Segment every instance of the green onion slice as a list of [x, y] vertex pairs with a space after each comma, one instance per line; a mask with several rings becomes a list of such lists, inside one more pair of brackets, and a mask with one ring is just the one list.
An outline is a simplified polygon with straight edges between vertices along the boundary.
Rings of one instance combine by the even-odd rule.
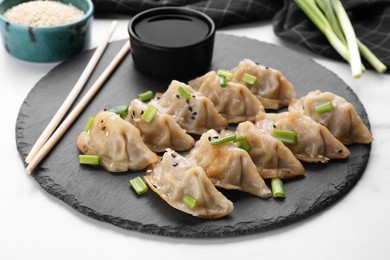
[[111, 112], [115, 113], [121, 116], [127, 116], [128, 114], [128, 105], [119, 105], [115, 106], [112, 106], [107, 109], [110, 113]]
[[251, 148], [250, 144], [246, 141], [243, 141], [242, 143], [241, 141], [238, 147], [248, 152]]
[[131, 186], [135, 191], [138, 195], [144, 194], [148, 189], [148, 187], [142, 179], [141, 177], [137, 176], [136, 178], [128, 180]]
[[146, 122], [148, 123], [152, 122], [154, 118], [158, 111], [158, 109], [151, 105], [148, 105], [146, 109], [142, 115], [141, 114], [141, 119]]
[[234, 143], [239, 142], [247, 142], [248, 140], [247, 136], [236, 136], [235, 140], [232, 142], [236, 142]]
[[187, 205], [192, 209], [194, 209], [196, 207], [197, 201], [196, 199], [189, 195], [185, 194], [183, 197], [183, 202]]
[[211, 144], [214, 145], [219, 145], [229, 142], [234, 141], [236, 139], [236, 135], [234, 134], [227, 136], [211, 141]]
[[189, 93], [187, 89], [186, 90], [183, 86], [179, 86], [178, 90], [179, 92], [184, 98], [189, 99], [191, 98], [191, 94]]
[[273, 132], [274, 137], [278, 139], [284, 143], [285, 144], [296, 144], [297, 142], [297, 133], [292, 131], [282, 130], [275, 129]]
[[138, 99], [143, 102], [149, 101], [150, 100], [153, 98], [153, 92], [150, 90], [147, 91], [139, 94], [138, 95]]
[[88, 132], [93, 124], [94, 120], [94, 116], [91, 116], [88, 121], [86, 125], [85, 126], [84, 131], [87, 132]]
[[242, 78], [243, 81], [251, 85], [254, 85], [257, 79], [256, 77], [250, 74], [246, 73], [245, 72]]
[[219, 82], [221, 87], [226, 87], [227, 84], [226, 77], [222, 76], [219, 76]]
[[82, 164], [95, 165], [99, 165], [100, 159], [101, 158], [97, 155], [85, 155], [81, 154], [83, 155], [79, 155], [79, 163]]
[[331, 112], [333, 109], [333, 105], [331, 101], [330, 101], [328, 102], [327, 102], [323, 104], [319, 105], [315, 107], [315, 112], [319, 115], [320, 115], [327, 112]]
[[230, 71], [222, 70], [221, 69], [217, 71], [217, 74], [220, 76], [226, 77], [224, 78], [228, 81], [232, 80], [233, 76], [233, 73], [229, 72]]
[[285, 194], [284, 187], [282, 180], [278, 178], [272, 178], [271, 182], [271, 186], [272, 192], [274, 198], [285, 198]]

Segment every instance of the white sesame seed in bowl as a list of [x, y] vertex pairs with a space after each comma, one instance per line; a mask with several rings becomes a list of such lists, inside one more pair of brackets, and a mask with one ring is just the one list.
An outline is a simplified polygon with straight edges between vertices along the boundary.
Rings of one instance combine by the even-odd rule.
[[33, 27], [46, 26], [53, 26], [71, 23], [83, 17], [84, 12], [79, 9], [71, 4], [65, 4], [61, 2], [57, 1], [45, 1], [39, 0], [37, 1], [33, 1], [21, 3], [11, 8], [4, 13], [4, 16], [8, 21], [19, 24]]
[[60, 61], [69, 58], [83, 50], [89, 42], [90, 36], [90, 29], [93, 19], [94, 6], [92, 0], [61, 0], [57, 1], [39, 0], [0, 0], [0, 33], [3, 44], [8, 53], [17, 58], [34, 62], [51, 62]]

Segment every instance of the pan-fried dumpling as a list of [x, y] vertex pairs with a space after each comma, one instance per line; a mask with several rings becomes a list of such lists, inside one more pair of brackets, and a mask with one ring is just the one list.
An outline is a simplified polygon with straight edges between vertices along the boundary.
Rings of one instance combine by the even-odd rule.
[[215, 130], [211, 129], [202, 135], [199, 141], [195, 143], [194, 147], [190, 152], [188, 157], [192, 158], [205, 170], [207, 175], [215, 186], [227, 189], [233, 189], [243, 191], [263, 198], [267, 198], [271, 196], [271, 192], [257, 171], [257, 169], [250, 157], [248, 153], [231, 142], [219, 145], [212, 145], [211, 141], [222, 137]]
[[194, 144], [194, 139], [189, 135], [179, 125], [170, 115], [157, 112], [152, 122], [148, 123], [142, 120], [141, 116], [147, 107], [147, 104], [137, 99], [133, 99], [128, 110], [128, 115], [125, 119], [128, 121], [140, 130], [143, 141], [153, 152], [162, 152], [169, 148], [178, 151], [183, 151], [191, 149]]
[[[173, 150], [167, 149], [160, 162], [153, 165], [147, 171], [145, 179], [151, 189], [155, 192], [171, 206], [186, 213], [202, 218], [218, 218], [230, 214], [233, 209], [233, 203], [229, 200], [220, 192], [219, 192], [207, 177], [203, 169], [192, 160], [185, 158], [181, 156]], [[194, 206], [186, 204], [183, 200], [185, 196], [189, 196], [197, 201]]]
[[140, 170], [145, 168], [150, 164], [159, 160], [159, 157], [154, 153], [143, 143], [139, 130], [128, 122], [124, 120], [118, 115], [112, 112], [104, 111], [100, 111], [95, 117], [93, 124], [87, 132], [83, 131], [79, 136], [76, 144], [82, 153], [90, 155], [96, 155], [100, 156], [100, 165], [109, 172], [125, 172], [129, 170]]
[[218, 112], [219, 112], [226, 118], [229, 123], [237, 123], [249, 120], [254, 121], [256, 116], [260, 111], [264, 112], [264, 108], [261, 103], [257, 98], [245, 85], [236, 82], [228, 81], [225, 87], [221, 87], [218, 75], [214, 70], [189, 82], [189, 85], [195, 90], [200, 92], [211, 100], [214, 104]]
[[292, 131], [297, 134], [297, 144], [285, 144], [294, 154], [299, 160], [309, 162], [320, 162], [325, 163], [332, 159], [342, 159], [349, 156], [350, 152], [345, 146], [332, 135], [328, 129], [310, 118], [298, 112], [285, 112], [281, 113], [268, 113], [263, 120], [256, 122], [256, 126], [257, 126], [273, 136], [274, 129]]
[[[289, 111], [297, 111], [310, 117], [315, 121], [323, 125], [330, 130], [333, 135], [344, 144], [361, 143], [366, 144], [372, 142], [373, 138], [370, 132], [363, 122], [352, 104], [346, 101], [345, 99], [330, 92], [322, 92], [319, 90], [308, 93], [308, 94], [289, 106]], [[320, 114], [316, 113], [315, 108], [320, 105], [327, 103], [327, 102], [331, 102], [334, 110]]]
[[250, 122], [244, 122], [239, 124], [236, 130], [236, 136], [246, 136], [250, 147], [249, 154], [256, 166], [262, 178], [267, 179], [277, 177], [277, 178], [286, 179], [291, 178], [305, 174], [305, 170], [301, 163], [294, 155], [282, 142], [263, 131]]
[[[256, 63], [249, 59], [245, 59], [240, 62], [238, 66], [232, 70], [233, 74], [233, 80], [245, 84], [256, 96], [261, 102], [265, 109], [278, 109], [284, 106], [288, 106], [289, 102], [296, 97], [296, 93], [294, 88], [292, 84], [286, 79], [280, 71], [267, 67], [261, 65], [257, 65]], [[256, 82], [252, 85], [244, 81], [243, 77], [245, 73], [249, 74], [256, 77]]]
[[[150, 101], [150, 104], [156, 107], [162, 113], [170, 114], [178, 124], [189, 133], [200, 135], [210, 129], [216, 129], [221, 130], [227, 127], [227, 121], [216, 109], [211, 101], [200, 93], [195, 91], [189, 86], [184, 83], [174, 80], [173, 79], [166, 92]], [[182, 95], [179, 91], [180, 86], [191, 95], [187, 98]]]

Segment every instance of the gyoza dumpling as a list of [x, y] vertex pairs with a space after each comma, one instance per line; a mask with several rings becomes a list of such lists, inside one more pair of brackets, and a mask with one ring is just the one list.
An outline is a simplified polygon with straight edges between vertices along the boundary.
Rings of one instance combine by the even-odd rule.
[[207, 175], [215, 186], [227, 189], [233, 189], [247, 192], [259, 197], [266, 198], [271, 197], [271, 192], [257, 171], [257, 169], [250, 157], [248, 153], [231, 142], [219, 145], [212, 145], [211, 141], [222, 137], [215, 130], [211, 129], [202, 135], [199, 141], [195, 143], [194, 148], [190, 151], [189, 158], [193, 158], [197, 163], [200, 166], [205, 170]]
[[[206, 218], [218, 218], [230, 214], [233, 209], [233, 203], [226, 198], [222, 193], [218, 191], [207, 177], [203, 169], [192, 160], [184, 158], [174, 151], [167, 149], [160, 162], [153, 165], [147, 172], [145, 179], [149, 187], [170, 205], [177, 209], [197, 217]], [[195, 206], [192, 207], [185, 203], [183, 200], [186, 195], [196, 200]]]
[[[200, 93], [195, 91], [189, 86], [184, 83], [174, 80], [173, 79], [166, 92], [150, 101], [150, 104], [156, 107], [161, 113], [165, 113], [171, 115], [177, 123], [189, 133], [197, 134], [200, 135], [211, 128], [221, 130], [227, 127], [227, 121], [218, 112], [211, 101]], [[191, 95], [188, 98], [184, 97], [179, 91], [180, 86]]]
[[211, 100], [214, 104], [218, 112], [219, 112], [226, 118], [229, 123], [236, 123], [248, 120], [254, 121], [256, 116], [260, 111], [264, 112], [264, 108], [261, 103], [257, 98], [245, 85], [236, 82], [228, 81], [225, 87], [221, 87], [218, 74], [214, 71], [208, 73], [189, 82], [189, 85], [195, 90], [200, 92]]
[[310, 162], [320, 162], [325, 163], [332, 159], [342, 159], [347, 157], [350, 155], [350, 151], [339, 141], [332, 135], [328, 129], [310, 118], [298, 112], [285, 112], [276, 114], [272, 113], [267, 114], [263, 120], [256, 122], [256, 126], [264, 130], [272, 136], [274, 129], [292, 131], [297, 134], [297, 144], [285, 144], [294, 154], [299, 160]]
[[160, 152], [164, 151], [168, 148], [178, 151], [183, 151], [191, 149], [194, 144], [194, 139], [189, 135], [179, 125], [170, 115], [157, 112], [152, 122], [148, 123], [142, 120], [141, 116], [146, 109], [148, 105], [137, 99], [133, 99], [128, 109], [128, 115], [125, 119], [128, 121], [140, 130], [143, 141], [153, 152]]
[[[289, 102], [296, 97], [296, 93], [294, 88], [292, 84], [286, 79], [280, 71], [267, 67], [261, 65], [257, 65], [256, 63], [249, 59], [245, 59], [240, 62], [238, 66], [232, 70], [233, 74], [233, 80], [245, 84], [251, 91], [261, 102], [265, 109], [278, 109], [284, 106], [288, 106]], [[253, 85], [249, 84], [242, 79], [245, 73], [249, 74], [256, 77], [256, 81]]]
[[[328, 128], [333, 135], [344, 144], [361, 143], [366, 144], [372, 142], [373, 138], [370, 132], [357, 113], [353, 105], [345, 100], [345, 99], [330, 92], [322, 92], [318, 90], [308, 93], [308, 94], [289, 106], [289, 111], [297, 111], [311, 117], [312, 119]], [[333, 110], [320, 114], [316, 113], [315, 108], [320, 105], [327, 103], [327, 102], [331, 102]]]
[[150, 164], [159, 160], [159, 157], [154, 153], [143, 143], [139, 130], [128, 122], [124, 120], [118, 115], [112, 112], [104, 111], [100, 111], [95, 117], [93, 124], [87, 132], [83, 131], [79, 136], [76, 144], [82, 153], [90, 155], [98, 155], [100, 158], [100, 165], [109, 172], [125, 172], [129, 170], [140, 170], [145, 168]]
[[301, 163], [297, 159], [294, 155], [282, 142], [268, 134], [250, 122], [244, 122], [239, 124], [236, 130], [236, 136], [246, 136], [251, 149], [248, 152], [253, 162], [254, 162], [261, 177], [265, 179], [277, 177], [277, 178], [286, 179], [291, 178], [305, 174], [305, 170]]

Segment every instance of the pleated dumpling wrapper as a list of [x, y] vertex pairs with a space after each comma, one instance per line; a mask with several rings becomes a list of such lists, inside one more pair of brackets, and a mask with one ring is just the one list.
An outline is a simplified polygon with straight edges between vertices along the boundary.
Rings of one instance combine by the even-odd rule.
[[211, 100], [214, 104], [217, 110], [226, 118], [229, 123], [236, 123], [243, 122], [247, 120], [254, 121], [257, 115], [260, 111], [264, 111], [264, 107], [255, 95], [244, 85], [240, 83], [231, 81], [226, 82], [226, 86], [221, 86], [218, 74], [214, 71], [211, 71], [202, 76], [190, 81], [189, 84], [193, 89], [200, 92]]
[[266, 133], [261, 129], [257, 127], [251, 122], [244, 122], [239, 124], [236, 130], [236, 136], [246, 136], [250, 148], [248, 152], [256, 166], [259, 173], [263, 179], [275, 178], [286, 179], [293, 178], [297, 176], [301, 176], [305, 174], [305, 170], [301, 163], [287, 147], [279, 140]]
[[152, 100], [149, 103], [157, 108], [161, 113], [165, 113], [171, 115], [178, 124], [189, 133], [200, 135], [210, 129], [216, 129], [221, 130], [227, 127], [228, 124], [226, 120], [216, 109], [213, 103], [199, 92], [195, 92], [192, 88], [184, 83], [174, 80], [173, 80], [166, 91], [161, 96], [157, 96]]
[[149, 105], [137, 99], [133, 99], [128, 109], [128, 113], [126, 120], [139, 129], [144, 142], [153, 152], [162, 152], [169, 148], [178, 151], [183, 151], [191, 149], [194, 145], [194, 141], [193, 137], [186, 133], [174, 119], [170, 115], [157, 112], [151, 122], [146, 122], [140, 118]]
[[106, 170], [110, 172], [125, 172], [129, 170], [141, 170], [145, 168], [149, 165], [158, 161], [159, 157], [153, 152], [143, 143], [139, 130], [128, 122], [115, 113], [106, 111], [101, 111], [96, 115], [90, 129], [82, 132], [79, 136], [76, 144], [82, 153], [90, 155], [98, 155], [100, 158], [100, 165]]
[[223, 137], [216, 131], [212, 129], [202, 135], [199, 141], [196, 142], [194, 147], [187, 156], [194, 159], [205, 171], [208, 176], [215, 186], [226, 189], [240, 190], [262, 198], [267, 198], [271, 196], [271, 192], [259, 174], [255, 165], [246, 151], [240, 148], [233, 142], [228, 142], [217, 145], [212, 145], [212, 141]]
[[179, 210], [200, 218], [219, 218], [227, 215], [231, 213], [233, 209], [233, 203], [225, 197], [222, 193], [218, 191], [208, 178], [203, 169], [192, 160], [183, 157], [171, 149], [167, 149], [162, 157], [160, 162], [152, 165], [146, 172], [145, 179], [149, 187], [171, 206]]
[[[259, 65], [249, 59], [245, 59], [240, 62], [238, 66], [232, 70], [233, 74], [233, 80], [245, 84], [250, 89], [261, 102], [265, 109], [278, 109], [285, 106], [288, 106], [289, 102], [296, 97], [296, 92], [293, 85], [288, 81], [280, 71], [261, 65]], [[248, 74], [255, 77], [256, 79], [254, 83], [250, 84], [243, 79], [245, 74]]]
[[299, 160], [311, 163], [321, 162], [326, 163], [331, 159], [342, 159], [346, 158], [350, 155], [350, 151], [340, 141], [335, 138], [327, 128], [311, 119], [311, 118], [298, 112], [285, 112], [281, 113], [270, 113], [266, 114], [265, 118], [256, 122], [256, 126], [262, 129], [269, 134], [275, 136], [275, 130], [290, 131], [296, 134], [296, 144], [285, 144], [294, 154], [297, 158]]
[[320, 89], [309, 93], [289, 106], [289, 111], [297, 111], [310, 117], [315, 121], [323, 125], [330, 130], [333, 135], [344, 144], [347, 145], [357, 143], [367, 144], [373, 141], [372, 135], [367, 127], [363, 122], [352, 104], [348, 102], [343, 98], [330, 92], [321, 92]]

